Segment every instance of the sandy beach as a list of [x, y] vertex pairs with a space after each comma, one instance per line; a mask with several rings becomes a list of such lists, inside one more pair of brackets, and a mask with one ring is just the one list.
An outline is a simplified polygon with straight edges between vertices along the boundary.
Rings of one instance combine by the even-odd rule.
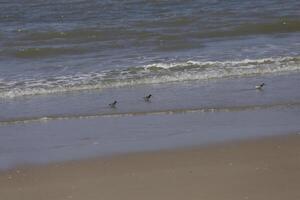
[[227, 200], [247, 199], [264, 200], [268, 199], [277, 200], [287, 199], [292, 200], [300, 200], [300, 134], [294, 134], [287, 136], [280, 136], [214, 145], [198, 148], [151, 152], [145, 153], [137, 153], [107, 158], [68, 162], [39, 166], [24, 167], [0, 172], [0, 199], [11, 200], [24, 199], [22, 200], [87, 199], [186, 199]]

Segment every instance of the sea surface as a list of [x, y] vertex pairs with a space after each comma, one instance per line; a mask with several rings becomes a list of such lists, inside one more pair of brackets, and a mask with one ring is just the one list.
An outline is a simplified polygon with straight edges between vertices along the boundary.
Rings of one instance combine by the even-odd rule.
[[[45, 0], [41, 1], [27, 0], [0, 0], [0, 168], [10, 167], [21, 163], [42, 162], [71, 159], [108, 153], [148, 149], [153, 150], [166, 147], [195, 145], [211, 141], [219, 141], [223, 138], [231, 139], [283, 133], [300, 132], [300, 37], [300, 0], [294, 0], [175, 0], [171, 1], [167, 0]], [[266, 84], [263, 90], [256, 90], [255, 86], [264, 82]], [[115, 109], [107, 105], [115, 100], [119, 101]], [[151, 101], [145, 102], [143, 97], [152, 93]], [[222, 137], [218, 134], [222, 131], [226, 132]], [[128, 144], [126, 138], [134, 138]], [[184, 130], [191, 130], [186, 136]], [[250, 122], [245, 127], [243, 121]], [[177, 135], [180, 129], [182, 134]]]

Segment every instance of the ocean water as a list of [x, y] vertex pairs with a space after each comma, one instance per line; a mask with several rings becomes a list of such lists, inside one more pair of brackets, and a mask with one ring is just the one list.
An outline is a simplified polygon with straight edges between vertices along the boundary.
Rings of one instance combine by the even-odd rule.
[[217, 78], [238, 77], [284, 72], [289, 72], [293, 73], [299, 71], [300, 58], [299, 54], [300, 44], [299, 36], [300, 26], [300, 2], [296, 0], [281, 1], [273, 0], [245, 1], [241, 0], [221, 1], [192, 0], [180, 1], [128, 0], [124, 1], [100, 0], [76, 1], [72, 0], [26, 1], [7, 1], [1, 0], [0, 12], [0, 98], [5, 99], [27, 96], [44, 95], [74, 91], [96, 90], [126, 86], [133, 86], [144, 84], [179, 82], [190, 80], [204, 80]]
[[[25, 129], [36, 145], [43, 140], [36, 135], [44, 124], [62, 120], [66, 122], [80, 119], [101, 118], [128, 117], [140, 116], [147, 121], [140, 122], [150, 130], [171, 133], [165, 125], [161, 130], [154, 128], [160, 124], [149, 125], [145, 116], [195, 113], [223, 116], [223, 113], [250, 112], [269, 110], [280, 115], [278, 109], [288, 110], [287, 124], [294, 128], [295, 120], [300, 119], [299, 112], [289, 108], [299, 109], [300, 102], [300, 0], [254, 0], [250, 1], [238, 0], [173, 0], [126, 0], [122, 1], [110, 0], [46, 0], [42, 1], [0, 0], [0, 156], [14, 159], [24, 149], [18, 139], [18, 133]], [[68, 128], [52, 129], [66, 136], [75, 149], [71, 134], [65, 132]], [[94, 127], [94, 131], [105, 129], [115, 130], [111, 122], [106, 128], [101, 125]], [[266, 82], [265, 90], [255, 90], [255, 85]], [[15, 147], [14, 154], [9, 154], [4, 144]], [[144, 102], [143, 97], [150, 93], [154, 96], [150, 102]], [[115, 100], [119, 102], [114, 110], [107, 105]], [[131, 128], [136, 131], [133, 126], [124, 127], [129, 138]], [[52, 135], [50, 124], [49, 130], [40, 131], [47, 135]], [[45, 149], [56, 149], [54, 143]], [[109, 139], [122, 140], [122, 137], [113, 137]], [[258, 127], [261, 132], [271, 130]], [[81, 122], [85, 128], [90, 123]], [[83, 134], [84, 130], [78, 129], [78, 134]], [[286, 124], [277, 130], [286, 128]], [[280, 124], [280, 119], [274, 120]], [[286, 131], [296, 131], [296, 128]], [[179, 141], [185, 141], [183, 136]], [[221, 123], [222, 116], [217, 122]], [[176, 125], [172, 132], [176, 132]]]

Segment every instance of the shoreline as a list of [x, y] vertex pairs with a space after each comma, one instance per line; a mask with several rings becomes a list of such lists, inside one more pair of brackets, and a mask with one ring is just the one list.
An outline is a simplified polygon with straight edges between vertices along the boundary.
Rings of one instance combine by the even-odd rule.
[[297, 187], [300, 183], [300, 137], [298, 133], [287, 136], [280, 136], [251, 139], [206, 146], [153, 152], [133, 153], [125, 155], [66, 162], [36, 166], [27, 166], [0, 172], [0, 197], [8, 200], [21, 199], [93, 199], [97, 198], [108, 199], [197, 199], [279, 199], [299, 200], [300, 193]]
[[201, 113], [209, 113], [228, 112], [251, 111], [260, 109], [261, 110], [287, 108], [298, 107], [300, 106], [300, 102], [296, 101], [290, 102], [282, 102], [270, 104], [260, 104], [248, 105], [232, 106], [228, 106], [220, 107], [222, 106], [208, 107], [196, 107], [186, 108], [159, 110], [128, 112], [99, 113], [88, 114], [68, 115], [58, 115], [40, 116], [24, 118], [15, 118], [3, 120], [0, 120], [0, 126], [15, 125], [42, 122], [46, 122], [58, 120], [89, 119], [105, 117], [125, 117], [153, 115], [163, 115], [178, 114]]
[[138, 152], [148, 152], [160, 150], [164, 150], [207, 145], [240, 140], [260, 138], [268, 136], [287, 135], [291, 133], [298, 133], [300, 127], [298, 118], [300, 111], [298, 106], [275, 109], [250, 110], [235, 112], [194, 112], [179, 114], [149, 115], [145, 115], [118, 117], [108, 117], [88, 119], [52, 120], [45, 123], [39, 123], [17, 124], [10, 126], [4, 126], [0, 127], [1, 137], [1, 149], [0, 169], [7, 169], [26, 164], [43, 164], [85, 159]]
[[235, 146], [251, 143], [267, 141], [274, 141], [287, 138], [287, 139], [300, 137], [300, 132], [294, 131], [295, 132], [284, 133], [273, 135], [263, 135], [255, 137], [243, 138], [238, 138], [230, 140], [210, 142], [211, 143], [196, 144], [184, 146], [171, 147], [167, 148], [153, 149], [136, 151], [122, 152], [100, 155], [94, 155], [94, 156], [78, 158], [70, 160], [60, 160], [42, 163], [23, 163], [12, 166], [8, 168], [0, 168], [0, 175], [8, 173], [14, 173], [20, 170], [28, 170], [41, 169], [49, 167], [57, 167], [67, 165], [79, 164], [83, 164], [93, 162], [103, 162], [116, 160], [121, 159], [128, 157], [138, 157], [154, 155], [163, 154], [173, 154], [185, 152], [200, 151], [205, 151], [234, 145]]

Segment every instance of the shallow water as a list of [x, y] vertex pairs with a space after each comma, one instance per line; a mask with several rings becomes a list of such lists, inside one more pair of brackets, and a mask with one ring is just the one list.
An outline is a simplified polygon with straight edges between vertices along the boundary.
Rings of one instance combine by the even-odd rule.
[[[133, 152], [148, 151], [209, 144], [227, 141], [277, 135], [281, 134], [300, 133], [300, 108], [299, 75], [282, 74], [274, 76], [256, 77], [199, 82], [186, 82], [181, 84], [157, 85], [115, 89], [107, 90], [103, 93], [92, 91], [85, 93], [69, 94], [49, 96], [37, 96], [33, 98], [9, 100], [1, 103], [1, 109], [5, 114], [1, 115], [0, 130], [0, 168], [4, 169], [24, 164], [38, 164], [86, 158], [97, 156], [103, 156]], [[266, 81], [266, 87], [262, 90], [255, 90], [253, 83]], [[115, 108], [110, 108], [107, 104], [112, 98], [116, 98], [120, 101]], [[145, 102], [142, 97], [146, 94], [145, 91], [153, 93], [153, 97], [150, 102]]]
[[25, 164], [45, 164], [51, 162], [82, 159], [134, 152], [152, 151], [182, 147], [205, 145], [233, 140], [246, 139], [252, 138], [296, 133], [300, 133], [299, 114], [300, 116], [300, 106], [291, 106], [283, 108], [278, 108], [240, 111], [206, 112], [196, 112], [176, 114], [171, 114], [159, 113], [146, 115], [130, 116], [107, 116], [85, 119], [77, 119], [44, 121], [44, 123], [38, 122], [0, 126], [1, 135], [0, 152], [1, 150], [0, 168], [4, 169]]
[[[190, 81], [178, 83], [144, 85], [132, 87], [127, 87], [108, 89], [101, 91], [94, 90], [90, 91], [53, 95], [41, 95], [33, 97], [9, 99], [0, 101], [0, 124], [15, 123], [22, 123], [30, 121], [41, 121], [64, 118], [65, 119], [99, 116], [122, 115], [144, 115], [148, 113], [165, 112], [175, 113], [180, 112], [191, 111], [228, 110], [241, 110], [262, 109], [270, 107], [296, 105], [300, 105], [300, 78], [299, 74], [280, 74], [282, 75], [257, 76], [253, 76], [245, 78], [236, 78], [219, 80], [199, 81]], [[266, 85], [263, 90], [256, 90], [255, 85], [265, 81]], [[145, 102], [143, 97], [150, 93], [153, 95], [150, 102]], [[112, 109], [107, 105], [115, 100], [118, 101], [116, 108]]]

